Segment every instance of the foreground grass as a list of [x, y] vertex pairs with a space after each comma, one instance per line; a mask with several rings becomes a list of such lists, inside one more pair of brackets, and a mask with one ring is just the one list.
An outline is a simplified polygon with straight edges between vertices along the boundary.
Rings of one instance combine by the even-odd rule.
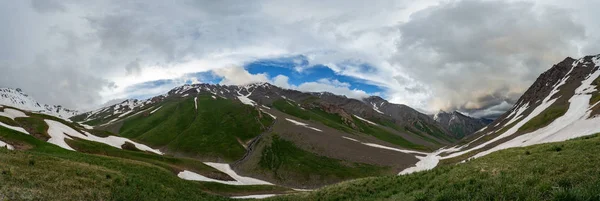
[[521, 148], [514, 148], [496, 152], [484, 157], [461, 164], [450, 166], [442, 166], [429, 171], [403, 176], [394, 176], [362, 179], [338, 184], [313, 192], [281, 197], [272, 198], [272, 200], [600, 200], [600, 167], [600, 155], [596, 153], [600, 148], [600, 139], [599, 135], [595, 135], [564, 142], [544, 144]]
[[248, 186], [233, 186], [209, 182], [198, 182], [182, 180], [175, 175], [173, 171], [180, 168], [186, 168], [207, 174], [213, 173], [218, 177], [221, 173], [196, 161], [185, 159], [166, 157], [133, 151], [121, 150], [102, 144], [81, 140], [69, 140], [69, 145], [86, 152], [107, 156], [101, 156], [69, 151], [27, 135], [0, 127], [0, 140], [7, 142], [20, 149], [24, 149], [28, 151], [9, 151], [5, 149], [0, 149], [0, 200], [225, 200], [227, 199], [213, 194], [229, 196], [236, 195], [282, 193], [288, 193], [291, 189], [275, 186], [262, 185]]

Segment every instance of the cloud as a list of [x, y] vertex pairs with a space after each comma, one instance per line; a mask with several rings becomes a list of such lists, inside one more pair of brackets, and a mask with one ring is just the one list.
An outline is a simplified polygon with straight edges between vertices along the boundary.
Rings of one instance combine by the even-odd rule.
[[392, 62], [400, 67], [413, 79], [432, 90], [430, 109], [443, 109], [447, 110], [458, 109], [485, 109], [507, 101], [514, 102], [542, 72], [567, 56], [579, 51], [576, 42], [586, 39], [585, 28], [573, 20], [569, 12], [557, 8], [544, 6], [537, 7], [532, 2], [484, 1], [463, 0], [465, 1], [453, 1], [419, 11], [413, 14], [408, 22], [399, 26], [402, 38], [397, 45], [399, 51]]
[[343, 95], [352, 98], [360, 100], [367, 97], [371, 95], [366, 92], [362, 90], [356, 89], [351, 89], [351, 85], [348, 83], [338, 81], [340, 80], [332, 79], [322, 78], [314, 82], [304, 82], [297, 86], [289, 83], [289, 77], [282, 75], [276, 75], [270, 82], [275, 85], [284, 88], [307, 92], [330, 92], [339, 95]]
[[356, 97], [364, 96], [361, 90], [335, 82], [335, 78], [326, 77], [308, 84], [293, 86], [288, 78], [246, 74], [241, 66], [253, 61], [269, 58], [284, 58], [295, 55], [304, 55], [309, 62], [293, 67], [301, 74], [318, 63], [327, 66], [338, 75], [348, 76], [370, 85], [375, 85], [384, 90], [381, 95], [393, 102], [427, 110], [456, 109], [463, 111], [483, 111], [503, 102], [512, 103], [541, 72], [565, 57], [596, 53], [599, 47], [597, 2], [577, 0], [573, 3], [558, 0], [490, 1], [458, 0], [425, 0], [421, 1], [397, 0], [377, 0], [366, 4], [361, 0], [333, 1], [278, 1], [270, 0], [248, 1], [166, 1], [156, 0], [110, 1], [33, 0], [29, 1], [0, 1], [0, 26], [7, 30], [0, 33], [0, 65], [2, 72], [0, 84], [7, 87], [19, 87], [44, 102], [78, 108], [99, 104], [115, 98], [144, 96], [132, 89], [157, 80], [184, 80], [169, 83], [164, 86], [190, 81], [187, 74], [213, 71], [223, 77], [222, 83], [237, 84], [259, 81], [270, 81], [282, 86], [297, 87], [306, 90], [327, 90]]
[[230, 67], [213, 70], [213, 72], [215, 75], [223, 78], [220, 84], [225, 85], [243, 85], [260, 82], [268, 82], [269, 80], [267, 74], [262, 73], [260, 74], [251, 74], [242, 67], [238, 66]]

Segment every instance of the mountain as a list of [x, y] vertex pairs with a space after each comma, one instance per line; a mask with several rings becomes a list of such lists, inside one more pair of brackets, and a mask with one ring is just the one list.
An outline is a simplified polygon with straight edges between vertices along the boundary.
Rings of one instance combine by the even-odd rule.
[[452, 145], [438, 150], [421, 159], [414, 167], [404, 170], [401, 174], [406, 174], [422, 170], [430, 169], [440, 164], [453, 164], [484, 156], [493, 152], [514, 147], [521, 147], [544, 143], [563, 141], [600, 132], [599, 104], [600, 96], [599, 88], [600, 84], [600, 55], [586, 56], [579, 59], [575, 59], [568, 57], [540, 75], [530, 87], [520, 98], [512, 108], [486, 127]]
[[25, 110], [46, 114], [63, 118], [68, 118], [77, 114], [78, 114], [78, 111], [65, 108], [59, 105], [52, 105], [42, 104], [38, 103], [35, 99], [30, 96], [26, 94], [20, 89], [0, 88], [0, 105], [2, 105], [19, 108]]
[[[542, 73], [511, 109], [487, 126], [453, 144], [437, 150], [420, 159], [413, 167], [403, 170], [400, 175], [411, 174], [410, 176], [390, 177], [378, 177], [347, 182], [305, 194], [287, 197], [277, 197], [275, 200], [422, 200], [581, 200], [599, 199], [600, 191], [597, 187], [600, 180], [581, 175], [595, 175], [600, 173], [597, 167], [600, 161], [596, 153], [600, 141], [600, 55], [583, 57], [579, 59], [567, 58]], [[452, 116], [445, 113], [435, 119], [442, 122], [451, 121]], [[442, 166], [429, 171], [414, 173], [419, 171], [432, 169], [437, 166]]]
[[440, 111], [433, 115], [433, 119], [442, 125], [448, 130], [454, 134], [459, 139], [474, 133], [489, 124], [490, 120], [479, 118], [474, 118], [463, 114], [457, 111], [451, 112]]
[[[239, 173], [282, 185], [297, 188], [313, 188], [354, 178], [379, 175], [394, 174], [416, 163], [415, 156], [452, 143], [459, 140], [430, 117], [404, 105], [392, 104], [378, 97], [370, 97], [363, 100], [352, 99], [330, 93], [310, 93], [280, 88], [267, 83], [257, 83], [240, 86], [201, 84], [186, 85], [174, 88], [165, 94], [145, 100], [127, 100], [121, 103], [73, 116], [71, 120], [146, 144], [171, 155], [194, 158], [204, 161], [229, 163]], [[300, 168], [291, 164], [301, 164]]]

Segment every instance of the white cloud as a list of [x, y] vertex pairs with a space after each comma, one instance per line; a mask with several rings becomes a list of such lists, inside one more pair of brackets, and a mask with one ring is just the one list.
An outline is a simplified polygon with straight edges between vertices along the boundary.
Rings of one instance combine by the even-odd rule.
[[361, 99], [372, 95], [362, 90], [356, 89], [352, 89], [350, 83], [341, 82], [335, 79], [328, 79], [324, 78], [320, 79], [315, 82], [304, 82], [297, 86], [289, 83], [289, 77], [282, 75], [276, 75], [270, 82], [275, 85], [283, 88], [292, 89], [305, 92], [330, 92], [334, 94], [348, 96], [346, 97], [357, 99]]
[[235, 67], [230, 67], [217, 69], [213, 70], [214, 74], [218, 76], [223, 78], [220, 84], [225, 85], [243, 85], [260, 82], [265, 82], [269, 81], [267, 74], [263, 73], [257, 74], [251, 74], [242, 67], [238, 66], [233, 66]]
[[[190, 73], [215, 71], [225, 78], [223, 83], [235, 84], [269, 80], [267, 75], [250, 75], [233, 66], [241, 66], [253, 60], [303, 54], [307, 56], [311, 65], [325, 64], [338, 74], [353, 77], [385, 89], [383, 96], [394, 102], [429, 110], [471, 107], [485, 108], [518, 97], [542, 70], [566, 56], [576, 57], [600, 49], [595, 41], [600, 41], [597, 8], [598, 2], [578, 0], [573, 3], [557, 0], [532, 0], [520, 1], [504, 0], [488, 1], [458, 0], [454, 1], [436, 0], [411, 1], [407, 0], [377, 0], [366, 3], [361, 0], [331, 1], [270, 0], [248, 1], [166, 1], [156, 0], [110, 1], [37, 0], [31, 1], [0, 1], [0, 26], [8, 30], [0, 33], [0, 66], [4, 72], [0, 76], [0, 86], [19, 87], [44, 102], [82, 108], [118, 97], [140, 95], [126, 89], [153, 80], [181, 79]], [[325, 90], [357, 97], [365, 94], [360, 91], [329, 80], [294, 86], [306, 90]], [[270, 81], [283, 85], [290, 82], [281, 76]], [[297, 70], [302, 71], [307, 66], [299, 66]], [[492, 96], [501, 98], [494, 100], [487, 100]], [[370, 68], [359, 65], [368, 63]]]

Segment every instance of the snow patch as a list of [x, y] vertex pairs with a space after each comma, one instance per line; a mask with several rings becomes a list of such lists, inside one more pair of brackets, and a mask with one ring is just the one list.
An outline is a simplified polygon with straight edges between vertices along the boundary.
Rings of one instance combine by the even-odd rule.
[[81, 123], [79, 124], [84, 127], [86, 129], [91, 130], [95, 128], [92, 126]]
[[76, 150], [70, 147], [65, 141], [65, 139], [74, 139], [71, 137], [74, 137], [90, 141], [98, 142], [121, 149], [125, 142], [128, 142], [132, 144], [138, 149], [144, 151], [148, 151], [153, 153], [162, 155], [163, 153], [158, 150], [153, 149], [145, 145], [134, 142], [126, 138], [119, 137], [115, 136], [102, 137], [98, 137], [88, 133], [83, 134], [79, 132], [68, 126], [56, 121], [46, 119], [45, 121], [48, 126], [48, 133], [51, 137], [48, 142], [69, 150], [76, 151]]
[[359, 142], [360, 144], [360, 141], [349, 137], [342, 136], [342, 138], [356, 142]]
[[152, 114], [156, 112], [157, 111], [163, 107], [161, 106], [151, 111], [150, 114]]
[[415, 166], [407, 168], [400, 172], [398, 175], [403, 175], [410, 174], [416, 172], [433, 169], [435, 167], [436, 167], [439, 162], [439, 156], [437, 156], [438, 152], [433, 153], [428, 154], [424, 157], [419, 156], [415, 156], [420, 160], [415, 164]]
[[378, 125], [377, 124], [366, 119], [360, 117], [356, 115], [352, 115], [357, 118], [358, 118], [358, 119], [370, 124], [374, 125]]
[[[379, 106], [378, 108], [375, 103], [371, 103], [371, 105], [372, 105], [374, 110], [377, 112], [381, 114], [385, 114], [379, 110]], [[382, 103], [381, 105], [383, 105]]]
[[20, 127], [13, 126], [5, 124], [1, 122], [0, 121], [0, 126], [5, 127], [12, 130], [16, 131], [26, 134], [30, 135], [29, 134], [25, 129], [24, 129]]
[[267, 114], [273, 118], [273, 119], [277, 119], [277, 117], [267, 112], [262, 109], [261, 110], [262, 112]]
[[292, 119], [286, 118], [286, 120], [290, 122], [296, 124], [294, 125], [302, 126], [306, 128], [307, 128], [317, 131], [322, 132], [322, 130], [312, 127], [311, 128], [308, 124], [297, 121]]
[[357, 142], [364, 145], [377, 148], [390, 150], [404, 153], [411, 154], [417, 154], [428, 155], [428, 153], [421, 152], [417, 151], [407, 150], [395, 148], [377, 144], [372, 143], [368, 143], [362, 142], [358, 140], [348, 137], [342, 136], [342, 138], [352, 141]]
[[7, 148], [9, 150], [14, 150], [14, 147], [11, 145], [0, 140], [0, 148]]
[[249, 177], [246, 177], [238, 175], [234, 170], [232, 170], [229, 164], [219, 163], [207, 162], [203, 163], [214, 168], [228, 175], [232, 178], [236, 180], [239, 184], [236, 185], [273, 185], [272, 183], [265, 181]]
[[236, 199], [261, 199], [277, 196], [277, 194], [264, 194], [260, 195], [255, 195], [239, 196], [235, 196], [229, 198]]
[[0, 112], [0, 116], [3, 116], [9, 118], [13, 120], [16, 118], [24, 117], [28, 117], [25, 113], [21, 112], [21, 111], [10, 108], [5, 108], [3, 112]]
[[194, 103], [195, 105], [194, 104], [196, 111], [198, 109], [198, 105], [197, 100], [199, 98], [195, 97], [194, 99]]

